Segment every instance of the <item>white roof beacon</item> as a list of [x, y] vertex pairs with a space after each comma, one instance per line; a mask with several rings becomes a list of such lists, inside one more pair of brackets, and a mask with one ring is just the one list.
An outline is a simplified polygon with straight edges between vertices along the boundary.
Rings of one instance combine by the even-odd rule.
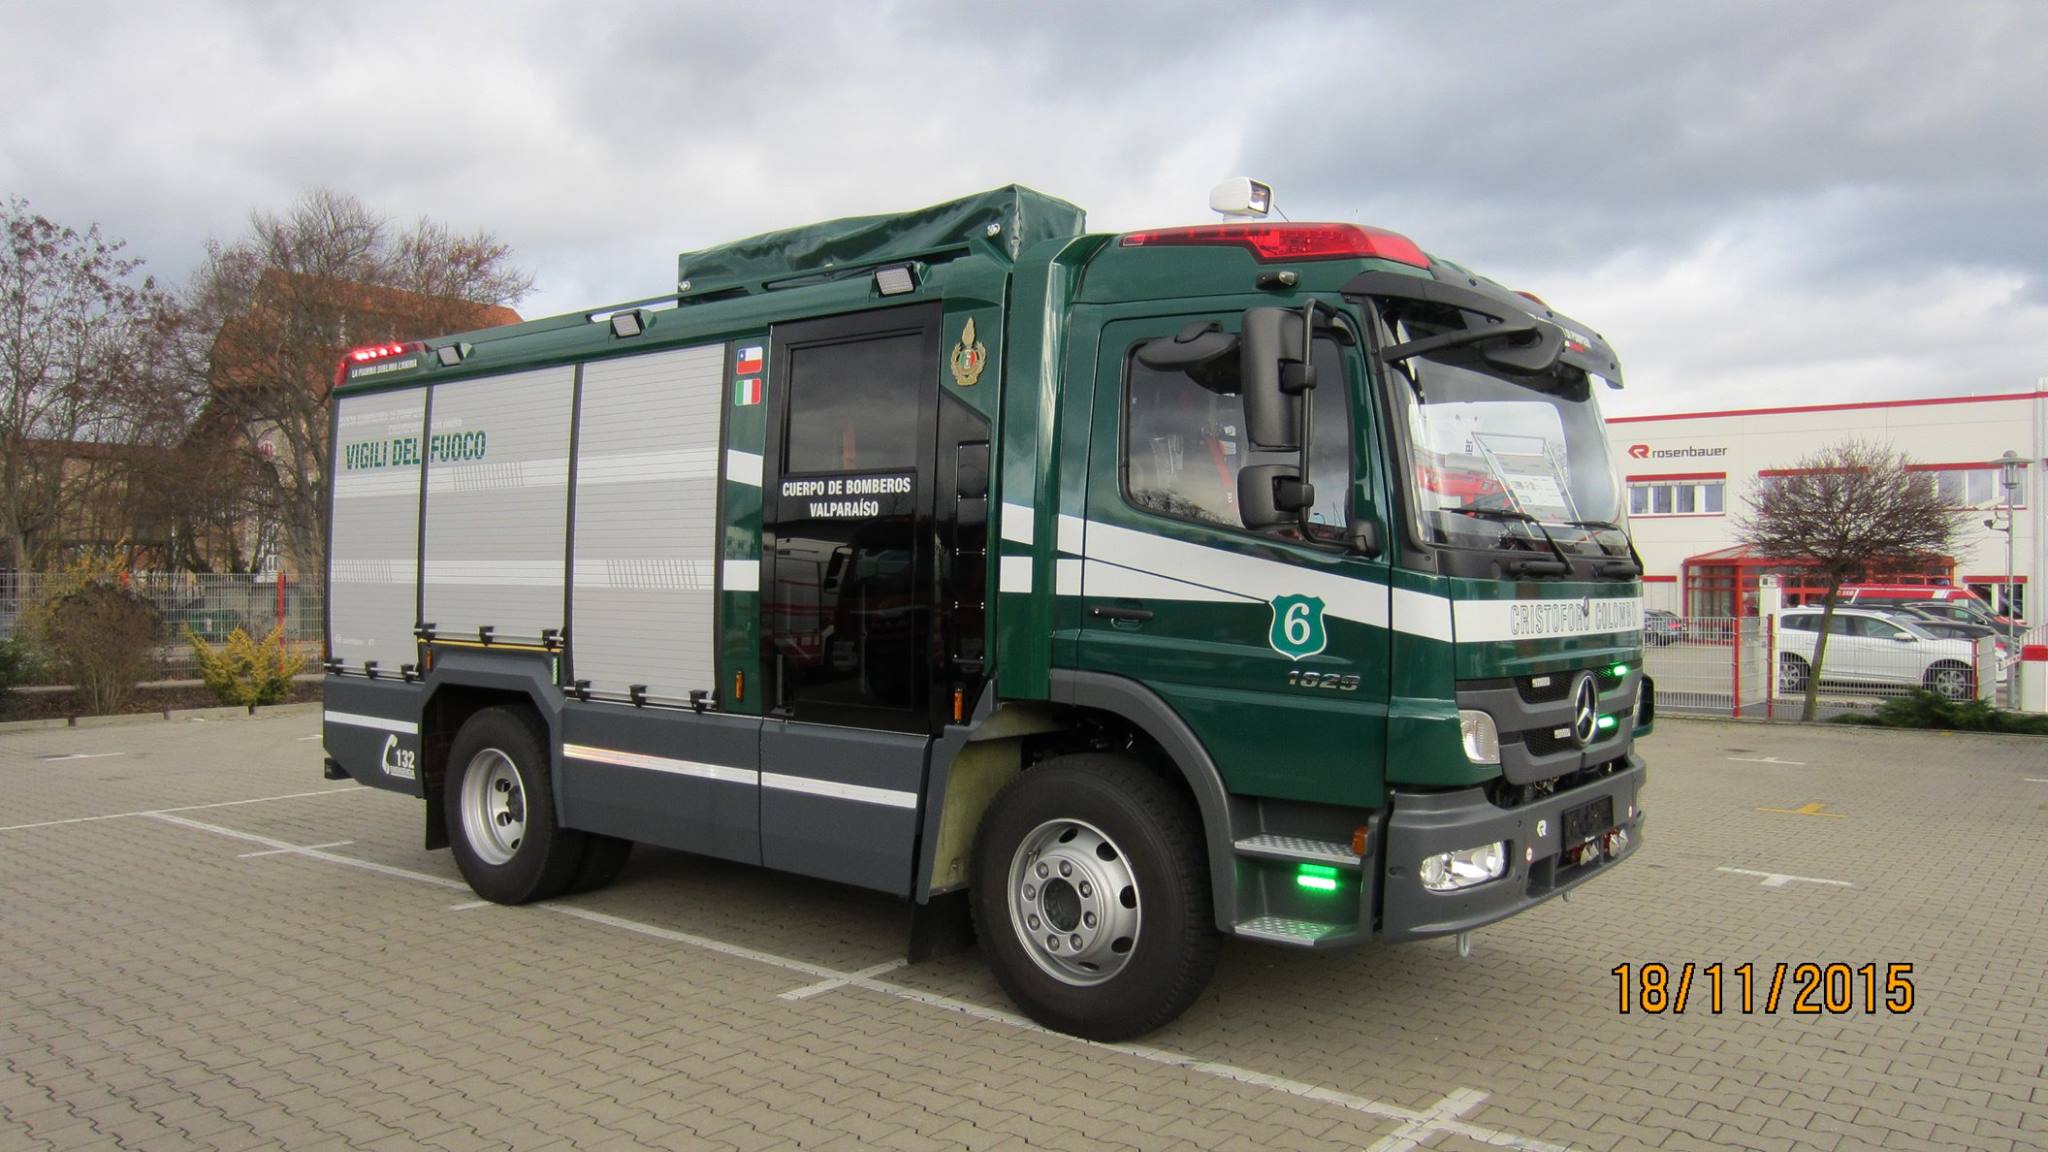
[[1267, 216], [1272, 208], [1272, 189], [1270, 185], [1247, 177], [1234, 177], [1217, 184], [1210, 192], [1209, 205], [1212, 210], [1226, 217], [1259, 218]]

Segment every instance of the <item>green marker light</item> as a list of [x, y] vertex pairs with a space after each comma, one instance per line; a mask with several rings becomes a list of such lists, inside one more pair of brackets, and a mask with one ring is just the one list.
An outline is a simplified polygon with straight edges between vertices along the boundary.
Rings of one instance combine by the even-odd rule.
[[1616, 663], [1607, 670], [1612, 677], [1619, 678], [1625, 676], [1630, 668], [1624, 663]]
[[1313, 864], [1301, 864], [1298, 868], [1296, 880], [1298, 887], [1321, 892], [1334, 892], [1339, 888], [1338, 871], [1335, 867]]
[[1613, 729], [1617, 723], [1617, 718], [1612, 715], [1601, 715], [1596, 722], [1596, 728], [1603, 731]]

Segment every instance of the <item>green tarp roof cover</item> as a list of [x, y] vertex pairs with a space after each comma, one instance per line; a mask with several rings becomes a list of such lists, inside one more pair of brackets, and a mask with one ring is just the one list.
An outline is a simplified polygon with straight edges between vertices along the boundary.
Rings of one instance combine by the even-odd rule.
[[[907, 212], [839, 219], [767, 233], [679, 256], [679, 281], [690, 283], [689, 291], [821, 271], [835, 267], [871, 265], [965, 244], [1012, 261], [1027, 247], [1042, 240], [1080, 235], [1085, 225], [1085, 212], [1074, 205], [1016, 184]], [[991, 224], [1001, 226], [994, 238], [987, 234]]]

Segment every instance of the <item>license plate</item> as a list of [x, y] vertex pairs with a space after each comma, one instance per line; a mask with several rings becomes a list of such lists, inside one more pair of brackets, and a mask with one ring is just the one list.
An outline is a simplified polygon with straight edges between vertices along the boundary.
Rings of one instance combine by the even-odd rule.
[[1563, 844], [1568, 846], [1577, 844], [1597, 836], [1614, 826], [1612, 797], [1603, 797], [1565, 811], [1560, 816], [1560, 828]]

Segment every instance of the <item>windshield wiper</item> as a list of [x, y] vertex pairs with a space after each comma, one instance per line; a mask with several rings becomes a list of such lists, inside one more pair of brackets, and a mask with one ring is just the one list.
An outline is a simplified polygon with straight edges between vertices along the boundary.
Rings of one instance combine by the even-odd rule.
[[1483, 519], [1526, 523], [1533, 526], [1556, 557], [1556, 568], [1546, 561], [1515, 561], [1508, 565], [1513, 572], [1534, 575], [1568, 575], [1573, 570], [1569, 559], [1538, 517], [1518, 510], [1468, 507], [1459, 507], [1448, 511]]
[[1598, 575], [1619, 579], [1628, 579], [1641, 575], [1646, 569], [1633, 543], [1632, 537], [1617, 524], [1599, 520], [1572, 520], [1563, 522], [1569, 526], [1589, 529], [1621, 532], [1629, 550], [1629, 560], [1604, 563], [1597, 569]]

